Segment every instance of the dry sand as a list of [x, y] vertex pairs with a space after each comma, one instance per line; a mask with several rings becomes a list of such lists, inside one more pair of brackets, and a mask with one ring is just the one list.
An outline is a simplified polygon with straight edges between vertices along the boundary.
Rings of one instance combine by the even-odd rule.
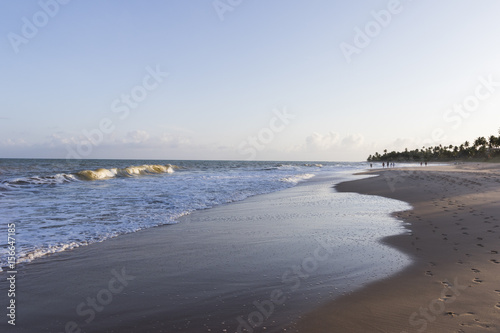
[[341, 192], [354, 192], [387, 197], [406, 201], [415, 208], [409, 211], [397, 212], [393, 215], [410, 223], [411, 234], [389, 237], [383, 241], [412, 256], [415, 262], [411, 267], [392, 277], [375, 283], [352, 294], [342, 297], [304, 317], [295, 329], [300, 332], [364, 332], [500, 332], [500, 166], [495, 164], [475, 163], [450, 166], [436, 166], [419, 168], [374, 170], [376, 177], [338, 184], [335, 188]]

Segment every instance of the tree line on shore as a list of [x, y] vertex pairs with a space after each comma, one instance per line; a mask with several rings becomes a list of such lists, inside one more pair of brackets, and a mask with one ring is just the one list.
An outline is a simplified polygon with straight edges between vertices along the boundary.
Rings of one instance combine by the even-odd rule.
[[479, 137], [472, 142], [466, 141], [458, 146], [449, 145], [447, 146], [440, 145], [432, 147], [423, 147], [420, 149], [408, 150], [407, 148], [401, 152], [392, 151], [388, 152], [386, 148], [383, 154], [376, 153], [368, 157], [367, 161], [371, 162], [382, 161], [432, 161], [472, 160], [485, 160], [500, 159], [500, 136], [491, 135], [489, 138]]

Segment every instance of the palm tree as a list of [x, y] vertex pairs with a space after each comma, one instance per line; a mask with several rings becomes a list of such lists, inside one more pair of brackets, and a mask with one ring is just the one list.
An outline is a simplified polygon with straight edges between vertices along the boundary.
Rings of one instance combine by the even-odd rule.
[[490, 150], [491, 148], [496, 146], [497, 144], [497, 137], [493, 135], [492, 134], [489, 138], [489, 146]]
[[474, 145], [476, 147], [483, 146], [487, 145], [487, 140], [483, 137], [479, 137], [475, 140]]

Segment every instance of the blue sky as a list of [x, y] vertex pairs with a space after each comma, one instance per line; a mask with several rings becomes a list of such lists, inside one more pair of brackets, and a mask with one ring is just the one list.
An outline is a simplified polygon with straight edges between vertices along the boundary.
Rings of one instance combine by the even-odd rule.
[[99, 1], [66, 0], [14, 1], [0, 0], [0, 51], [3, 57], [0, 66], [0, 157], [202, 159], [232, 159], [358, 161], [377, 151], [420, 147], [424, 145], [453, 144], [496, 133], [500, 125], [500, 53], [498, 15], [500, 3], [494, 0], [390, 1], [279, 0]]

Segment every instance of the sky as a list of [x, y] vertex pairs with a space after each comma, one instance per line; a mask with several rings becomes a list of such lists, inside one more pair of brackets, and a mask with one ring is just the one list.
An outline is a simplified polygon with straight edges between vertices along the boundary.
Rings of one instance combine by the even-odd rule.
[[0, 0], [0, 158], [109, 158], [138, 159], [362, 161], [375, 152], [420, 148], [426, 146], [457, 144], [498, 133], [500, 125], [500, 26], [498, 22], [500, 2], [493, 0], [383, 0], [147, 0], [86, 0]]

